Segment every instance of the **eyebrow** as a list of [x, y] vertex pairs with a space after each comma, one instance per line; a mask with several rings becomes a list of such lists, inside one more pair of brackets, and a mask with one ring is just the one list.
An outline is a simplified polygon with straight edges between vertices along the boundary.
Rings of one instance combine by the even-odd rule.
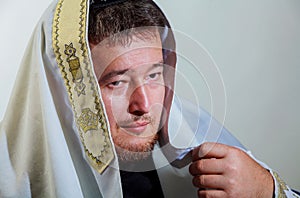
[[159, 62], [152, 65], [154, 67], [163, 67], [164, 65], [164, 64], [163, 60]]
[[[122, 75], [129, 71], [131, 69], [125, 69], [123, 70], [114, 70], [105, 75], [99, 79], [99, 83], [108, 81], [109, 79], [119, 75]], [[159, 67], [163, 67], [164, 66], [163, 61], [162, 59], [160, 62], [152, 64], [152, 67], [151, 68]], [[151, 70], [150, 68], [149, 70]]]
[[122, 75], [128, 71], [130, 69], [125, 69], [123, 70], [114, 70], [105, 75], [99, 79], [99, 83], [108, 81], [110, 78], [120, 75]]

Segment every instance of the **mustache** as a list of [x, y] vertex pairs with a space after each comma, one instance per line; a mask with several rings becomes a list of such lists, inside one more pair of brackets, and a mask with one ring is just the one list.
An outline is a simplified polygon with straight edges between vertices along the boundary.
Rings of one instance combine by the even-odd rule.
[[122, 121], [118, 121], [118, 125], [120, 126], [127, 125], [131, 123], [138, 122], [136, 121], [143, 122], [149, 122], [149, 124], [152, 124], [154, 122], [154, 118], [150, 117], [152, 116], [147, 115], [144, 115], [140, 116], [133, 116], [130, 118]]

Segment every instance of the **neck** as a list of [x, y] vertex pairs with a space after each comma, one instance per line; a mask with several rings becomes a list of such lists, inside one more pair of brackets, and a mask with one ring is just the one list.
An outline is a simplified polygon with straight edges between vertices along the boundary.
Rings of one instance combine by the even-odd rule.
[[131, 172], [144, 172], [154, 170], [156, 169], [153, 160], [152, 155], [149, 155], [148, 157], [142, 160], [130, 161], [123, 161], [119, 160], [119, 164], [120, 170]]

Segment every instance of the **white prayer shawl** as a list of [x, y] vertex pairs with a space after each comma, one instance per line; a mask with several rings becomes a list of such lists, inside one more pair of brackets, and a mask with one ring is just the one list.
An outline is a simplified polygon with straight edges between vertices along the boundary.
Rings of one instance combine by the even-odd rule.
[[[40, 20], [32, 36], [23, 59], [6, 113], [0, 125], [0, 197], [6, 198], [11, 197], [18, 197], [22, 198], [31, 197], [109, 197], [122, 197], [121, 181], [116, 157], [111, 160], [108, 167], [100, 171], [91, 164], [91, 159], [86, 153], [86, 149], [83, 145], [72, 105], [60, 69], [53, 46], [53, 22], [59, 1], [51, 4]], [[205, 139], [204, 135], [214, 130], [221, 130], [218, 142], [238, 147], [244, 149], [238, 141], [207, 113], [203, 110], [195, 109], [193, 105], [186, 101], [178, 99], [174, 99], [171, 109], [169, 127], [170, 147], [166, 147], [163, 155], [158, 145], [154, 149], [153, 156], [165, 197], [196, 197], [197, 191], [192, 185], [192, 178], [188, 172], [188, 165], [180, 162], [181, 158], [193, 147], [201, 144]], [[276, 197], [283, 193], [291, 195], [290, 189], [281, 192], [277, 185], [276, 179]], [[178, 159], [178, 163], [174, 166], [170, 165], [170, 160]], [[79, 2], [84, 3], [85, 1], [65, 0], [65, 2]], [[78, 11], [70, 8], [69, 13]], [[113, 146], [112, 147], [113, 155], [116, 156]], [[94, 78], [94, 73], [89, 74]], [[192, 123], [198, 123], [197, 127]], [[180, 164], [185, 166], [180, 168]], [[87, 54], [89, 55], [89, 48]]]

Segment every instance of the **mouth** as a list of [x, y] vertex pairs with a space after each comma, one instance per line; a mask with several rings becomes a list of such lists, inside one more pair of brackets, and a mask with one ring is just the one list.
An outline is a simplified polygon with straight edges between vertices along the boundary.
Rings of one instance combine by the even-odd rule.
[[140, 122], [136, 122], [126, 125], [121, 125], [120, 127], [131, 133], [138, 135], [145, 131], [147, 127], [147, 126], [151, 123], [147, 121], [144, 121]]

